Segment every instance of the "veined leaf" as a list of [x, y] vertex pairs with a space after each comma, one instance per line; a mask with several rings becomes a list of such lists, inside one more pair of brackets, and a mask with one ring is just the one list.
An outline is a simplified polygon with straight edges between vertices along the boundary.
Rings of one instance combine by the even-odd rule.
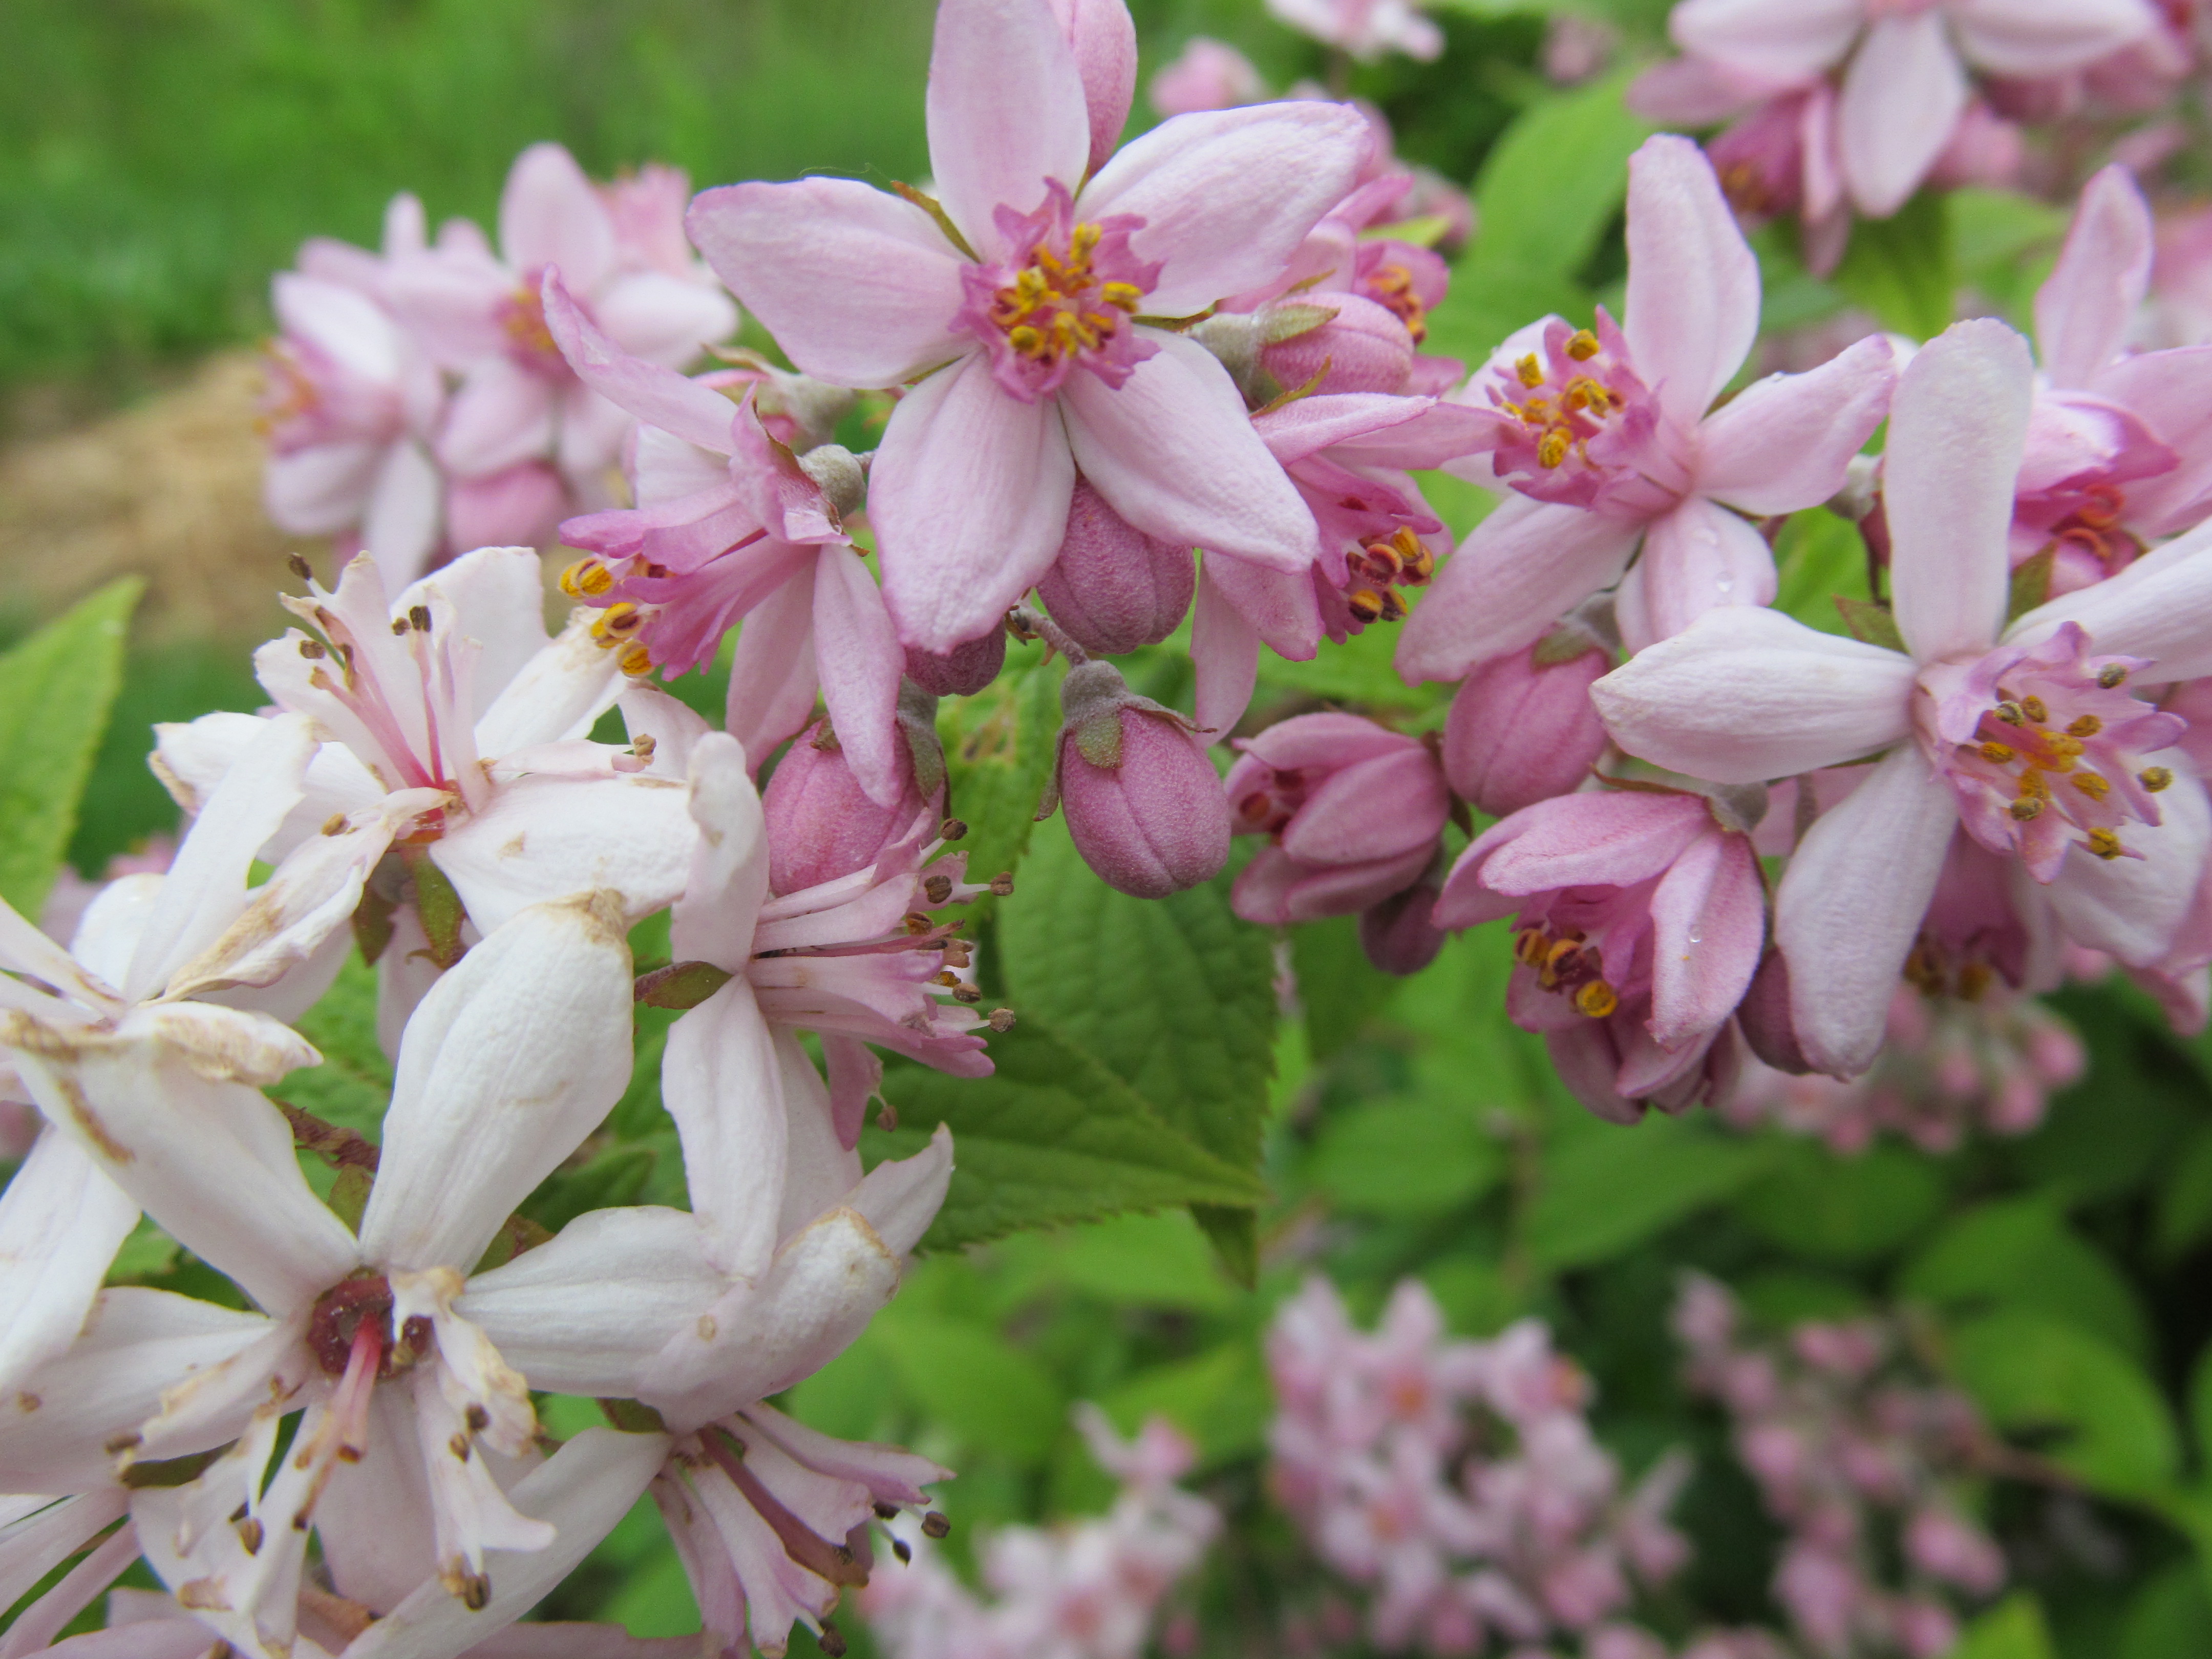
[[939, 722], [945, 746], [951, 814], [968, 825], [968, 834], [956, 849], [968, 853], [968, 879], [979, 884], [1016, 869], [1030, 843], [1038, 805], [1048, 781], [1060, 720], [1058, 696], [1062, 665], [1042, 663], [1042, 647], [1010, 646], [1007, 669], [992, 685], [972, 698], [946, 699]]
[[1954, 1333], [1951, 1358], [1960, 1379], [1993, 1422], [2002, 1428], [2061, 1437], [2045, 1455], [2096, 1492], [2137, 1499], [2163, 1495], [2175, 1472], [2180, 1449], [2173, 1420], [2154, 1383], [2117, 1348], [2077, 1327], [2033, 1314], [2007, 1310], [1972, 1322]]

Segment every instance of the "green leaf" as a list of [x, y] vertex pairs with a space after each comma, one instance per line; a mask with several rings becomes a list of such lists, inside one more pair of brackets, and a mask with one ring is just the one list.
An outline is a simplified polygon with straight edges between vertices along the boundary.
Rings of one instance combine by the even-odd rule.
[[1569, 279], [1543, 270], [1522, 268], [1485, 258], [1478, 248], [1456, 267], [1447, 298], [1427, 313], [1425, 351], [1459, 358], [1473, 366], [1483, 362], [1516, 330], [1548, 314], [1558, 313], [1581, 323], [1590, 319], [1594, 300]]
[[2212, 1652], [2212, 1605], [2199, 1567], [2182, 1562], [2155, 1577], [2133, 1596], [2123, 1622], [2114, 1659], [2199, 1659]]
[[2031, 1592], [2018, 1592], [1994, 1609], [1974, 1620], [1963, 1633], [1961, 1641], [1952, 1651], [1950, 1659], [2058, 1659], [2039, 1601]]
[[1848, 632], [1859, 641], [1904, 653], [1907, 647], [1890, 608], [1885, 604], [1838, 595], [1832, 602]]
[[1237, 1297], [1223, 1278], [1202, 1235], [1186, 1214], [1172, 1212], [1157, 1215], [1128, 1215], [1069, 1231], [1053, 1241], [1047, 1276], [1058, 1283], [1116, 1304], [1219, 1312], [1237, 1305]]
[[658, 1155], [651, 1146], [620, 1146], [608, 1148], [576, 1168], [560, 1170], [544, 1182], [521, 1206], [522, 1214], [556, 1235], [580, 1214], [593, 1210], [635, 1204], [653, 1171]]
[[1503, 1150], [1481, 1131], [1470, 1109], [1453, 1109], [1425, 1101], [1385, 1101], [1335, 1113], [1325, 1121], [1306, 1162], [1306, 1174], [1340, 1212], [1380, 1217], [1421, 1217], [1446, 1214], [1471, 1202], [1494, 1184], [1504, 1170]]
[[1006, 669], [991, 686], [971, 698], [947, 699], [940, 716], [949, 775], [948, 811], [969, 827], [958, 848], [968, 853], [968, 878], [979, 884], [1018, 868], [1031, 838], [1036, 812], [1048, 780], [1060, 725], [1058, 689], [1065, 667], [1042, 662], [1042, 647], [1010, 645]]
[[349, 953], [331, 986], [317, 1004], [296, 1023], [298, 1030], [325, 1056], [322, 1066], [295, 1071], [268, 1091], [274, 1097], [373, 1141], [378, 1139], [392, 1087], [392, 1070], [377, 1040], [377, 973], [356, 955]]
[[2044, 1197], [2030, 1196], [1983, 1204], [1951, 1218], [1906, 1267], [1897, 1285], [1902, 1294], [1957, 1310], [1990, 1304], [2047, 1315], [2099, 1335], [2142, 1364], [2154, 1358], [2149, 1322], [2133, 1286], [2108, 1257], [2068, 1229], [2059, 1207]]
[[76, 826], [82, 795], [120, 684], [126, 624], [144, 583], [131, 577], [107, 585], [0, 656], [0, 897], [28, 919], [37, 918]]
[[2039, 607], [2047, 600], [2055, 563], [2056, 544], [2044, 548], [2014, 569], [2010, 582], [2007, 618], [2008, 623]]
[[[1652, 129], [1628, 109], [1623, 95], [1629, 76], [1620, 73], [1534, 104], [1509, 128], [1487, 155], [1474, 186], [1480, 229], [1468, 266], [1503, 268], [1559, 282], [1571, 277], [1587, 262], [1625, 198], [1628, 158]], [[1520, 319], [1525, 323], [1555, 307], [1548, 302]]]
[[1210, 1153], [1173, 1128], [1147, 1103], [1089, 1054], [1058, 1036], [1044, 1022], [1030, 1016], [990, 1043], [997, 1071], [988, 1079], [957, 1079], [921, 1066], [895, 1064], [886, 1071], [882, 1093], [898, 1115], [897, 1130], [864, 1130], [863, 1146], [870, 1163], [918, 1152], [939, 1121], [953, 1130], [956, 1166], [948, 1198], [923, 1243], [929, 1249], [950, 1249], [1025, 1228], [1099, 1219], [1124, 1212], [1206, 1202], [1248, 1208], [1261, 1202], [1266, 1191], [1257, 1176]]
[[1141, 1096], [1171, 1127], [1236, 1169], [1257, 1167], [1277, 1019], [1272, 952], [1267, 933], [1239, 921], [1229, 908], [1227, 878], [1155, 902], [1133, 898], [1110, 889], [1084, 865], [1060, 819], [1039, 828], [1024, 887], [1000, 912], [999, 937], [1009, 993], [1018, 1015], [1041, 1018], [1057, 1033], [1096, 1058]]
[[2200, 1462], [2212, 1466], [2212, 1343], [2199, 1352], [2191, 1379], [2189, 1395], [2190, 1423], [2196, 1439]]
[[2067, 227], [2067, 210], [2018, 192], [1968, 188], [1951, 191], [1948, 205], [1958, 270], [1961, 278], [1997, 304], [2018, 326], [2031, 327], [2033, 301]]
[[131, 1235], [126, 1238], [107, 1271], [105, 1282], [110, 1285], [135, 1284], [165, 1274], [177, 1265], [181, 1246], [149, 1217], [142, 1216]]
[[1399, 632], [1393, 627], [1375, 626], [1340, 643], [1323, 639], [1310, 661], [1292, 661], [1266, 652], [1260, 661], [1259, 679], [1262, 687], [1294, 690], [1313, 696], [1382, 709], [1441, 710], [1449, 702], [1449, 685], [1409, 686], [1399, 674], [1394, 662]]
[[1832, 513], [1816, 509], [1795, 514], [1783, 529], [1776, 547], [1779, 578], [1776, 607], [1810, 627], [1830, 634], [1849, 631], [1846, 599], [1853, 605], [1869, 605], [1866, 548], [1856, 525]]
[[1757, 1176], [1770, 1159], [1770, 1148], [1762, 1143], [1723, 1135], [1700, 1122], [1653, 1115], [1636, 1127], [1607, 1127], [1574, 1137], [1545, 1156], [1538, 1191], [1524, 1218], [1522, 1241], [1536, 1264], [1556, 1271], [1618, 1257], [1698, 1210], [1717, 1202]]
[[1369, 1018], [1389, 1001], [1396, 982], [1371, 964], [1359, 942], [1358, 918], [1346, 916], [1302, 925], [1291, 931], [1292, 963], [1312, 1059], [1323, 1061], [1352, 1041]]
[[1212, 1466], [1257, 1454], [1264, 1449], [1266, 1426], [1273, 1413], [1273, 1397], [1258, 1356], [1248, 1340], [1232, 1341], [1186, 1359], [1148, 1368], [1105, 1392], [1098, 1402], [1121, 1432], [1133, 1435], [1152, 1415], [1163, 1416], [1197, 1443], [1203, 1465]]
[[2155, 1241], [2160, 1255], [2169, 1261], [2179, 1258], [2212, 1231], [2212, 1125], [2197, 1129], [2172, 1161], [2158, 1187]]
[[1054, 1381], [1030, 1357], [985, 1325], [927, 1312], [909, 1312], [896, 1303], [871, 1326], [870, 1341], [888, 1355], [906, 1392], [922, 1409], [971, 1449], [988, 1449], [1022, 1466], [1042, 1464], [1065, 1425], [1066, 1403]]
[[1883, 326], [1919, 340], [1933, 339], [1952, 322], [1958, 281], [1944, 192], [1926, 189], [1887, 220], [1861, 220], [1855, 228], [1849, 249], [1832, 280], [1851, 300], [1872, 313]]
[[2176, 1431], [2166, 1403], [2145, 1374], [2111, 1344], [2072, 1325], [2027, 1312], [2002, 1311], [1968, 1323], [1954, 1333], [1951, 1358], [1960, 1380], [1992, 1421], [2003, 1429], [2053, 1438], [2045, 1455], [2094, 1490], [2113, 1496], [2140, 1498], [2160, 1496], [2172, 1479], [2179, 1456]]
[[1819, 1261], [1852, 1261], [1879, 1257], [1918, 1234], [1941, 1212], [1946, 1194], [1941, 1175], [1925, 1157], [1894, 1146], [1879, 1145], [1856, 1158], [1837, 1158], [1814, 1142], [1791, 1139], [1779, 1145], [1771, 1173], [1740, 1194], [1735, 1207], [1738, 1218], [1764, 1237], [1800, 1256]]

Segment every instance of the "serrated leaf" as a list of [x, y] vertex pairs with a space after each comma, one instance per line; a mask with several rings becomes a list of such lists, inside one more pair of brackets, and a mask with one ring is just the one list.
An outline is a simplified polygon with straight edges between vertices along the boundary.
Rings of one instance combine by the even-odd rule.
[[1858, 221], [1845, 256], [1833, 279], [1836, 286], [1857, 304], [1873, 313], [1882, 326], [1918, 340], [1933, 339], [1952, 322], [1958, 283], [1945, 193], [1928, 189], [1917, 195], [1890, 219]]
[[27, 918], [36, 919], [56, 876], [76, 821], [82, 793], [120, 684], [126, 625], [144, 583], [131, 577], [106, 586], [0, 656], [0, 896]]
[[1908, 650], [1891, 609], [1885, 604], [1838, 595], [1832, 601], [1849, 633], [1857, 640], [1903, 653]]
[[1765, 1168], [1770, 1151], [1764, 1144], [1718, 1134], [1698, 1121], [1654, 1115], [1633, 1128], [1606, 1126], [1546, 1152], [1538, 1190], [1523, 1218], [1522, 1242], [1536, 1264], [1554, 1271], [1616, 1258], [1687, 1216], [1726, 1197]]
[[2038, 1315], [2007, 1310], [1972, 1322], [1954, 1332], [1950, 1358], [1960, 1381], [1997, 1426], [2054, 1440], [2043, 1454], [2096, 1492], [2138, 1499], [2161, 1495], [2172, 1479], [2179, 1459], [2178, 1438], [2170, 1412], [2154, 1383], [2133, 1363], [2107, 1342], [2074, 1326]]
[[1897, 1285], [1901, 1294], [1954, 1309], [2002, 1306], [2047, 1315], [2100, 1335], [2141, 1363], [2154, 1358], [2149, 1323], [2137, 1292], [2107, 1256], [2069, 1230], [2057, 1205], [2043, 1197], [2031, 1196], [1986, 1203], [1952, 1218], [1907, 1265]]
[[957, 849], [968, 853], [968, 878], [979, 884], [1018, 867], [1030, 842], [1038, 804], [1048, 784], [1060, 725], [1058, 690], [1065, 665], [1042, 662], [1042, 647], [1009, 646], [1007, 668], [992, 685], [971, 698], [947, 699], [940, 715], [949, 777], [948, 811], [969, 827]]
[[1089, 870], [1075, 850], [1062, 820], [1039, 826], [1024, 886], [999, 914], [999, 938], [1008, 989], [1018, 1015], [1039, 1018], [1127, 1083], [1173, 1127], [1235, 1168], [1256, 1166], [1273, 1058], [1276, 1008], [1269, 937], [1230, 911], [1226, 877], [1160, 901], [1140, 900], [1114, 891]]
[[896, 1130], [866, 1129], [862, 1146], [869, 1163], [917, 1152], [940, 1121], [953, 1132], [955, 1165], [949, 1195], [923, 1243], [927, 1249], [951, 1249], [1024, 1228], [1100, 1219], [1125, 1212], [1207, 1203], [1249, 1207], [1264, 1200], [1265, 1189], [1256, 1176], [1214, 1156], [1177, 1131], [1099, 1061], [1058, 1036], [1045, 1022], [1031, 1015], [990, 1042], [996, 1071], [990, 1078], [959, 1080], [917, 1066], [892, 1064], [880, 1091], [898, 1115]]
[[1880, 1256], [1904, 1243], [1927, 1227], [1941, 1212], [1946, 1197], [1942, 1177], [1926, 1158], [1893, 1145], [1880, 1145], [1856, 1157], [1837, 1158], [1814, 1142], [1792, 1139], [1777, 1145], [1770, 1173], [1740, 1194], [1735, 1206], [1736, 1215], [1754, 1231], [1796, 1255], [1816, 1261], [1855, 1261]]

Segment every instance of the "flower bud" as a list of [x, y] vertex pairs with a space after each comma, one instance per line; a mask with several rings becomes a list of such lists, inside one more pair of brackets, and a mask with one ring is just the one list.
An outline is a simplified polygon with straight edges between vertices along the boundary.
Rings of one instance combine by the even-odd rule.
[[1121, 654], [1166, 639], [1178, 627], [1195, 593], [1196, 574], [1192, 550], [1150, 538], [1121, 519], [1086, 482], [1079, 479], [1074, 487], [1065, 539], [1056, 562], [1038, 583], [1038, 592], [1055, 622], [1085, 650], [1105, 655]]
[[1218, 775], [1186, 724], [1172, 712], [1130, 694], [1119, 672], [1108, 664], [1090, 661], [1072, 670], [1061, 690], [1065, 722], [1059, 741], [1057, 790], [1075, 846], [1087, 864], [1115, 890], [1143, 898], [1164, 897], [1207, 881], [1223, 867], [1229, 850], [1230, 817]]
[[1778, 949], [1769, 949], [1753, 976], [1737, 1011], [1738, 1025], [1752, 1053], [1762, 1062], [1778, 1072], [1797, 1076], [1809, 1075], [1816, 1069], [1804, 1053], [1794, 1029], [1787, 961]]
[[900, 799], [887, 807], [872, 801], [861, 787], [826, 720], [817, 721], [793, 743], [775, 769], [761, 798], [770, 854], [770, 890], [780, 896], [839, 878], [873, 866], [884, 850], [911, 833], [917, 817], [940, 812], [945, 773], [932, 724], [934, 699], [909, 682], [900, 698], [898, 765]]
[[1612, 668], [1610, 655], [1586, 634], [1562, 629], [1537, 645], [1479, 665], [1461, 686], [1449, 714], [1441, 758], [1454, 792], [1491, 816], [1505, 817], [1544, 799], [1571, 793], [1586, 778], [1606, 749], [1607, 737], [1589, 696], [1589, 687]]
[[910, 646], [905, 647], [904, 675], [933, 696], [972, 696], [993, 684], [1003, 666], [1006, 652], [1006, 634], [1003, 626], [994, 626], [988, 633], [939, 654]]
[[[1332, 292], [1268, 307], [1261, 313], [1260, 365], [1283, 391], [1298, 391], [1310, 385], [1316, 393], [1401, 393], [1413, 366], [1414, 341], [1404, 321], [1384, 306], [1356, 294]], [[1305, 318], [1316, 312], [1329, 313], [1310, 323]]]
[[1361, 945], [1370, 962], [1382, 973], [1408, 977], [1428, 966], [1439, 953], [1447, 936], [1433, 924], [1431, 915], [1442, 888], [1433, 874], [1370, 906], [1359, 915], [1358, 933]]

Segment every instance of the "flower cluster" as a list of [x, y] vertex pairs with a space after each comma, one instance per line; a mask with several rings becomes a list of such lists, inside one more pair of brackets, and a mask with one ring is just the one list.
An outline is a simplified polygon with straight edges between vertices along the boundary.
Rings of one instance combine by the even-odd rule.
[[1661, 1459], [1634, 1488], [1623, 1492], [1619, 1465], [1594, 1439], [1586, 1418], [1590, 1384], [1536, 1321], [1522, 1322], [1488, 1342], [1444, 1340], [1440, 1311], [1417, 1280], [1399, 1285], [1372, 1334], [1354, 1328], [1334, 1287], [1316, 1276], [1279, 1311], [1266, 1345], [1279, 1410], [1269, 1432], [1272, 1486], [1324, 1565], [1366, 1595], [1365, 1634], [1382, 1650], [1467, 1656], [1486, 1652], [1493, 1638], [1519, 1652], [1561, 1634], [1598, 1641], [1632, 1598], [1632, 1583], [1662, 1583], [1685, 1563], [1689, 1547], [1664, 1518], [1689, 1469], [1677, 1455]]
[[[1798, 1323], [1783, 1342], [1762, 1343], [1747, 1335], [1735, 1297], [1715, 1280], [1692, 1275], [1685, 1281], [1672, 1316], [1675, 1333], [1688, 1352], [1690, 1387], [1728, 1412], [1739, 1457], [1758, 1483], [1769, 1513], [1788, 1530], [1772, 1589], [1798, 1639], [1819, 1659], [1901, 1653], [1911, 1659], [1935, 1659], [1954, 1650], [1959, 1633], [1953, 1598], [1988, 1599], [2006, 1582], [2004, 1557], [1968, 1513], [1966, 1482], [1987, 1447], [1986, 1433], [1972, 1404], [1958, 1393], [1920, 1380], [1900, 1329], [1879, 1319]], [[1877, 1529], [1893, 1527], [1899, 1536], [1902, 1586], [1885, 1583]]]
[[987, 1601], [967, 1586], [933, 1548], [927, 1531], [908, 1531], [892, 1547], [912, 1557], [911, 1571], [876, 1579], [858, 1598], [872, 1636], [891, 1659], [1023, 1659], [1042, 1654], [1059, 1659], [1138, 1659], [1157, 1632], [1166, 1599], [1198, 1568], [1222, 1522], [1212, 1504], [1177, 1486], [1197, 1455], [1192, 1444], [1162, 1419], [1149, 1419], [1132, 1442], [1120, 1440], [1099, 1408], [1086, 1404], [1077, 1408], [1076, 1421], [1094, 1458], [1120, 1485], [1108, 1513], [1050, 1529], [1016, 1527], [993, 1533], [980, 1544], [981, 1577], [994, 1598]]

